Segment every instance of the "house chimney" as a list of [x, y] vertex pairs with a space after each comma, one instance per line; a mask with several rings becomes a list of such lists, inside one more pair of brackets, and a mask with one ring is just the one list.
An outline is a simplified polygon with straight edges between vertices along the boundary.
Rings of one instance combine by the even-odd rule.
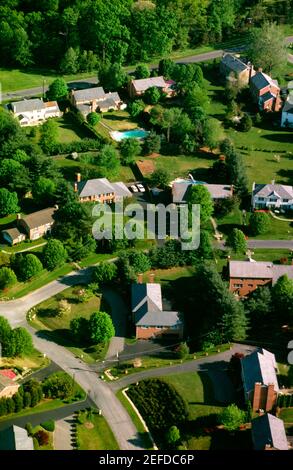
[[260, 382], [256, 382], [254, 386], [253, 400], [252, 407], [253, 411], [257, 411], [261, 406], [260, 407], [261, 399], [261, 389], [262, 385]]
[[77, 173], [76, 178], [77, 183], [81, 182], [81, 173]]
[[92, 99], [91, 112], [95, 112], [97, 108], [97, 100], [94, 99], [93, 101]]
[[275, 185], [275, 180], [272, 180], [271, 183], [273, 185]]
[[19, 212], [17, 215], [17, 220], [20, 220], [21, 219], [21, 215]]
[[263, 72], [263, 68], [261, 67], [259, 67], [258, 70], [259, 73], [262, 73]]
[[139, 273], [137, 277], [137, 282], [138, 284], [142, 284], [143, 282], [143, 273]]
[[149, 283], [154, 283], [154, 279], [155, 275], [154, 273], [150, 273], [149, 276]]
[[77, 183], [74, 183], [74, 192], [78, 192], [78, 187]]
[[269, 383], [268, 385], [267, 392], [266, 407], [266, 411], [270, 411], [273, 407], [275, 400], [276, 395], [275, 392], [274, 385], [273, 383]]

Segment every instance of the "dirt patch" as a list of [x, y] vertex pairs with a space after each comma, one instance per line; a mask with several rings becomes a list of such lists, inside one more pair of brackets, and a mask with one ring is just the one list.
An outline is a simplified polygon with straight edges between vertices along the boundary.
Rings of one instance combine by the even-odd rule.
[[87, 429], [93, 429], [94, 428], [94, 424], [90, 422], [85, 422], [84, 425]]
[[143, 177], [150, 174], [154, 172], [155, 168], [155, 166], [153, 162], [149, 160], [140, 160], [136, 162], [139, 171]]

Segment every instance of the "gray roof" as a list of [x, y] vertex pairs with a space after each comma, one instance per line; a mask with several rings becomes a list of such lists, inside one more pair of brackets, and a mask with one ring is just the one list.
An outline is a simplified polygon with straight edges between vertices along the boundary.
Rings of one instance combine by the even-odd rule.
[[256, 450], [265, 450], [266, 446], [269, 446], [275, 449], [280, 450], [288, 450], [288, 444], [284, 424], [282, 420], [269, 413], [252, 420], [252, 438], [255, 451]]
[[276, 363], [274, 355], [268, 351], [261, 349], [260, 351], [256, 351], [249, 355], [248, 355], [241, 359], [242, 374], [243, 380], [243, 384], [245, 392], [249, 392], [254, 389], [255, 383], [260, 383], [264, 385], [274, 384], [274, 390], [278, 392], [279, 390], [278, 382], [276, 372]]
[[132, 83], [134, 87], [137, 92], [143, 92], [152, 87], [165, 88], [167, 85], [162, 75], [158, 77], [152, 77], [143, 79], [133, 80], [132, 79]]
[[241, 72], [247, 69], [248, 69], [248, 65], [241, 61], [240, 59], [229, 53], [227, 53], [223, 55], [222, 62], [223, 63], [232, 71], [236, 72], [237, 73]]
[[14, 113], [21, 113], [29, 111], [40, 110], [45, 108], [44, 101], [38, 98], [37, 98], [35, 99], [24, 100], [17, 102], [12, 102], [11, 105], [12, 109]]
[[98, 179], [93, 179], [85, 181], [78, 183], [78, 189], [80, 197], [86, 197], [97, 196], [100, 194], [104, 194], [113, 193], [117, 196], [122, 197], [131, 197], [132, 193], [128, 189], [124, 183], [122, 182], [111, 183], [107, 178], [96, 178]]
[[267, 198], [271, 196], [272, 195], [276, 195], [283, 199], [292, 199], [293, 197], [293, 188], [292, 186], [277, 184], [255, 184], [253, 190], [253, 196], [263, 197]]
[[12, 229], [7, 229], [2, 231], [2, 234], [6, 233], [10, 236], [11, 240], [15, 240], [19, 238], [18, 237], [22, 234], [21, 233], [18, 229], [19, 228], [10, 228]]
[[278, 87], [278, 83], [277, 80], [273, 80], [270, 76], [262, 72], [258, 72], [253, 76], [251, 77], [251, 81], [255, 87], [259, 90], [260, 90], [268, 86], [269, 85]]
[[33, 213], [21, 218], [21, 220], [25, 222], [27, 226], [31, 229], [39, 227], [43, 225], [51, 224], [54, 223], [53, 215], [56, 210], [56, 208], [55, 207], [47, 208]]
[[257, 279], [271, 279], [274, 285], [281, 276], [286, 275], [293, 280], [293, 265], [279, 265], [264, 261], [258, 261], [250, 260], [248, 261], [229, 261], [229, 274], [230, 278]]
[[94, 88], [89, 88], [81, 90], [77, 90], [73, 91], [73, 95], [76, 101], [85, 101], [100, 100], [104, 98], [105, 96], [105, 92], [103, 88], [101, 87], [92, 87]]
[[287, 98], [286, 102], [285, 103], [282, 111], [288, 113], [293, 113], [293, 93], [290, 93]]
[[179, 313], [174, 311], [163, 311], [162, 303], [161, 286], [157, 283], [149, 283], [145, 284], [133, 284], [131, 293], [132, 311], [135, 316], [135, 324], [138, 326], [181, 326], [182, 323], [179, 317]]
[[26, 430], [20, 427], [13, 425], [0, 433], [0, 450], [34, 450], [33, 439], [32, 437], [29, 437]]
[[207, 188], [213, 200], [214, 199], [222, 199], [231, 197], [233, 193], [232, 186], [230, 185], [213, 184], [209, 184], [201, 182], [193, 182], [190, 180], [184, 180], [180, 181], [175, 181], [172, 186], [173, 203], [187, 202], [187, 193], [189, 186], [194, 185], [202, 184]]
[[105, 108], [109, 109], [111, 108], [115, 108], [117, 105], [114, 99], [112, 98], [107, 98], [107, 99], [100, 101], [97, 104], [98, 108], [102, 109]]

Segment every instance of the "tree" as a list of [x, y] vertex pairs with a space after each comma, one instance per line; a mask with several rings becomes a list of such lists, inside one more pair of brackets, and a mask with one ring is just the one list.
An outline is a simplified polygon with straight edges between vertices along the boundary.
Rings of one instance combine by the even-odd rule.
[[203, 229], [200, 233], [200, 244], [197, 250], [197, 258], [204, 260], [211, 259], [213, 255], [213, 250], [210, 238], [209, 232]]
[[176, 64], [170, 59], [161, 59], [159, 63], [158, 72], [161, 77], [161, 75], [168, 79], [172, 78]]
[[134, 162], [135, 161], [135, 157], [139, 155], [141, 151], [141, 145], [139, 141], [135, 139], [123, 139], [120, 143], [119, 148], [121, 156], [121, 161], [123, 165], [128, 165]]
[[150, 78], [150, 71], [148, 66], [143, 64], [144, 65], [138, 65], [135, 70], [134, 74], [136, 79]]
[[212, 150], [216, 148], [222, 135], [222, 130], [220, 122], [218, 120], [211, 118], [204, 120], [202, 137], [203, 139], [203, 143], [207, 146]]
[[173, 449], [180, 440], [180, 432], [176, 425], [172, 425], [168, 430], [166, 434], [166, 441], [168, 445]]
[[142, 252], [137, 250], [131, 250], [127, 253], [126, 257], [129, 264], [132, 268], [133, 269], [135, 274], [147, 272], [151, 267], [151, 265], [150, 260], [148, 256]]
[[238, 408], [235, 404], [230, 405], [224, 409], [220, 415], [220, 423], [224, 426], [226, 430], [230, 431], [234, 431], [238, 429], [245, 421], [246, 416], [244, 411]]
[[187, 198], [190, 209], [193, 204], [200, 204], [200, 219], [202, 224], [207, 223], [213, 213], [213, 204], [210, 193], [204, 185], [197, 184], [199, 185], [190, 185], [188, 189]]
[[209, 99], [205, 90], [200, 87], [199, 85], [195, 84], [190, 88], [189, 88], [186, 94], [186, 96], [184, 100], [184, 105], [186, 112], [190, 115], [192, 115], [194, 111], [198, 108], [202, 108], [205, 112], [208, 107], [209, 103]]
[[15, 406], [15, 411], [16, 413], [22, 410], [24, 406], [23, 400], [23, 396], [19, 393], [17, 393], [12, 396]]
[[15, 274], [13, 270], [9, 268], [4, 266], [5, 267], [0, 268], [0, 289], [6, 289], [13, 286], [17, 281], [16, 275]]
[[247, 244], [246, 239], [244, 234], [241, 230], [234, 228], [229, 234], [226, 242], [228, 246], [230, 246], [235, 253], [245, 253], [247, 249]]
[[144, 92], [143, 99], [147, 104], [154, 105], [158, 103], [161, 97], [161, 93], [159, 89], [156, 87], [154, 86], [149, 88]]
[[33, 350], [33, 344], [31, 335], [30, 335], [26, 329], [22, 327], [18, 327], [13, 330], [12, 331], [10, 339], [10, 343], [14, 345], [14, 350], [12, 356], [12, 357], [19, 356], [25, 356], [30, 354]]
[[52, 398], [59, 398], [64, 399], [69, 397], [73, 395], [74, 382], [72, 378], [67, 374], [63, 372], [57, 372], [52, 374], [47, 378], [43, 382], [42, 386], [45, 397]]
[[177, 347], [175, 351], [176, 351], [176, 355], [181, 359], [185, 359], [186, 357], [189, 353], [189, 349], [188, 345], [184, 342], [182, 343], [180, 343]]
[[146, 138], [144, 142], [144, 148], [143, 146], [144, 152], [147, 156], [148, 155], [155, 153], [159, 153], [161, 148], [161, 137], [153, 131], [151, 131]]
[[48, 432], [45, 431], [41, 429], [34, 434], [35, 439], [36, 438], [39, 445], [39, 446], [43, 446], [48, 445], [49, 441], [49, 436]]
[[129, 103], [128, 104], [127, 108], [129, 112], [131, 117], [135, 119], [140, 117], [140, 116], [143, 112], [145, 108], [145, 104], [144, 101], [139, 99]]
[[67, 251], [60, 240], [54, 239], [50, 239], [43, 249], [42, 256], [43, 254], [43, 261], [45, 268], [51, 271], [58, 267], [63, 265], [67, 258]]
[[21, 281], [26, 281], [40, 273], [42, 271], [43, 267], [41, 262], [37, 256], [33, 254], [26, 254], [28, 255], [20, 256], [19, 258], [19, 262], [17, 268], [17, 275]]
[[127, 75], [122, 66], [118, 63], [111, 64], [106, 64], [102, 66], [99, 72], [99, 81], [100, 85], [104, 87], [110, 91], [116, 91], [118, 90], [127, 84]]
[[8, 321], [4, 317], [0, 316], [0, 343], [2, 346], [2, 356], [4, 357], [8, 356], [7, 351], [7, 346], [9, 342], [11, 336], [11, 332], [12, 330]]
[[95, 267], [93, 271], [92, 278], [93, 282], [98, 283], [98, 285], [105, 285], [110, 283], [116, 278], [117, 274], [117, 268], [115, 264], [113, 263], [101, 262], [100, 264]]
[[171, 178], [169, 172], [165, 169], [161, 168], [163, 169], [156, 169], [152, 174], [150, 178], [150, 182], [152, 186], [161, 188], [163, 189], [167, 187], [169, 183]]
[[66, 83], [64, 79], [62, 78], [56, 78], [49, 86], [49, 88], [47, 94], [47, 98], [50, 100], [56, 100], [58, 101], [66, 99], [66, 98], [68, 94], [68, 88]]
[[284, 275], [279, 278], [275, 284], [272, 289], [272, 296], [274, 308], [278, 316], [288, 323], [292, 321], [293, 315], [293, 280], [286, 275]]
[[10, 214], [13, 214], [19, 211], [18, 198], [17, 193], [8, 191], [6, 188], [0, 188], [0, 217], [2, 217], [6, 216]]
[[94, 127], [95, 125], [99, 123], [101, 119], [101, 115], [95, 112], [90, 112], [87, 116], [87, 120], [88, 124], [89, 124]]
[[75, 318], [70, 321], [70, 331], [74, 339], [80, 344], [84, 342], [88, 343], [89, 341], [89, 323], [87, 319], [82, 317], [77, 317], [79, 318]]
[[261, 28], [254, 28], [251, 33], [250, 42], [250, 47], [248, 53], [249, 58], [256, 67], [262, 67], [264, 71], [270, 73], [274, 72], [275, 73], [281, 70], [286, 65], [287, 59], [287, 51], [283, 33], [279, 27], [274, 23], [265, 22]]
[[55, 201], [56, 183], [51, 179], [41, 176], [40, 177], [34, 184], [32, 189], [32, 193], [33, 197], [38, 205], [43, 206], [48, 206], [52, 205]]
[[116, 149], [111, 145], [110, 144], [106, 144], [101, 150], [99, 156], [99, 164], [101, 168], [102, 174], [102, 176], [106, 177], [115, 176], [118, 174], [120, 162], [119, 163], [118, 153]]
[[43, 151], [46, 152], [50, 152], [51, 149], [53, 144], [54, 145], [57, 141], [58, 135], [58, 127], [56, 121], [53, 120], [53, 119], [49, 119], [43, 123], [41, 127], [41, 132], [40, 145]]
[[241, 119], [239, 129], [244, 132], [248, 132], [252, 127], [253, 123], [251, 118], [246, 112]]
[[115, 330], [110, 315], [105, 312], [100, 311], [92, 314], [89, 321], [89, 332], [91, 343], [95, 344], [102, 343], [110, 340], [115, 334]]
[[225, 154], [226, 158], [227, 172], [230, 183], [234, 185], [235, 193], [240, 197], [246, 197], [248, 193], [248, 181], [247, 177], [246, 170], [241, 154], [238, 154], [232, 146]]
[[249, 222], [250, 230], [253, 235], [255, 235], [264, 234], [269, 232], [271, 228], [271, 224], [270, 217], [267, 213], [261, 212], [254, 212], [250, 217]]
[[79, 56], [78, 51], [77, 51], [71, 47], [65, 52], [65, 53], [64, 57], [61, 62], [60, 65], [60, 71], [65, 74], [76, 74], [79, 68]]

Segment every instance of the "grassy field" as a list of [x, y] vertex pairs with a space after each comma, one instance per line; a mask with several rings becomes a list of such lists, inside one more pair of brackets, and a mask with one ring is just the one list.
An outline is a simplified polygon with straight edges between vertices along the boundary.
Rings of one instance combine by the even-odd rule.
[[39, 431], [41, 430], [46, 432], [49, 436], [49, 441], [47, 445], [43, 445], [41, 446], [37, 443], [35, 443], [35, 449], [33, 450], [40, 450], [38, 451], [45, 450], [47, 451], [54, 450], [53, 433], [51, 432], [46, 431], [40, 424], [39, 426], [35, 426], [33, 429], [33, 434], [35, 434]]
[[77, 428], [78, 450], [119, 450], [118, 445], [114, 436], [104, 417], [99, 415], [95, 413], [90, 416], [85, 412], [80, 412], [78, 417]]
[[289, 408], [283, 408], [278, 416], [280, 418], [285, 422], [285, 423], [290, 424], [288, 423], [293, 424], [293, 407]]
[[32, 353], [27, 357], [20, 357], [10, 358], [0, 357], [0, 367], [10, 368], [14, 368], [26, 370], [26, 369], [37, 370], [45, 367], [49, 365], [50, 361], [47, 357], [44, 357], [42, 353], [34, 349]]
[[131, 130], [137, 128], [137, 124], [136, 122], [131, 120], [130, 114], [125, 110], [121, 110], [119, 111], [103, 113], [102, 121], [104, 125], [109, 127], [114, 131], [122, 131]]
[[13, 418], [17, 418], [22, 416], [26, 416], [53, 410], [62, 407], [67, 407], [61, 399], [43, 399], [39, 404], [32, 408], [27, 408], [17, 413], [13, 413], [3, 417], [0, 417], [0, 422], [2, 422], [6, 420], [10, 420]]

